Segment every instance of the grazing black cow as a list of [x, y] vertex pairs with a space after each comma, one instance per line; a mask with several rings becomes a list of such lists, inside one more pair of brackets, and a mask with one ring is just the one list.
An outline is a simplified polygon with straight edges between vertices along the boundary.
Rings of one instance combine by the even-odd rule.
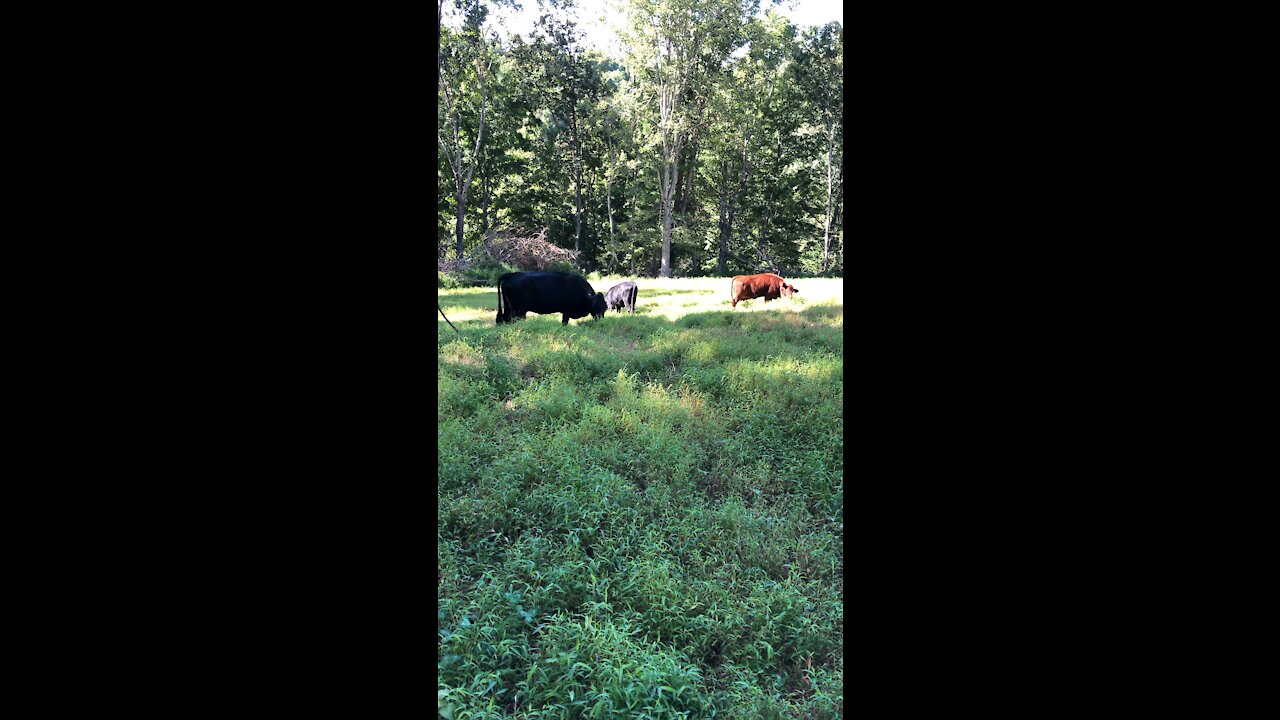
[[562, 313], [562, 324], [567, 325], [569, 320], [582, 318], [589, 314], [599, 320], [606, 312], [605, 296], [595, 292], [586, 279], [579, 275], [561, 272], [517, 272], [502, 275], [498, 281], [499, 303], [496, 324], [508, 323], [516, 319], [524, 319], [528, 312], [543, 314]]
[[635, 311], [635, 306], [638, 290], [636, 283], [629, 281], [625, 281], [609, 289], [605, 295], [606, 303], [609, 309], [617, 311], [625, 308], [633, 315]]

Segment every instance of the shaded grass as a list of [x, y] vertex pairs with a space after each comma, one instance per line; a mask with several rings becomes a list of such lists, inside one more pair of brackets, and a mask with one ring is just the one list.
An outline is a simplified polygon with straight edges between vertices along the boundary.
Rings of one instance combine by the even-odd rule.
[[842, 309], [837, 293], [812, 304], [774, 302], [750, 312], [719, 310], [712, 299], [688, 313], [677, 292], [667, 302], [655, 295], [648, 313], [570, 324], [529, 322], [442, 332], [438, 361], [438, 556], [439, 700], [442, 713], [472, 717], [834, 717], [843, 700], [843, 624]]

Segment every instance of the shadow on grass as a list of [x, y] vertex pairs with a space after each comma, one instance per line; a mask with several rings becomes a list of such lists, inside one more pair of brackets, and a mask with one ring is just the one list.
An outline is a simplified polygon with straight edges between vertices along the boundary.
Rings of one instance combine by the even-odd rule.
[[[457, 323], [460, 333], [455, 333], [438, 319], [441, 364], [469, 374], [488, 366], [495, 377], [508, 377], [517, 385], [531, 379], [557, 376], [572, 383], [610, 380], [621, 370], [637, 374], [640, 379], [668, 385], [690, 379], [707, 389], [723, 392], [723, 379], [714, 376], [735, 370], [739, 363], [804, 363], [824, 357], [825, 361], [843, 356], [843, 307], [839, 305], [818, 305], [794, 312], [759, 312], [711, 311], [692, 313], [673, 321], [660, 314], [649, 315], [609, 314], [599, 320], [575, 320], [566, 327], [560, 324], [558, 315], [531, 315], [525, 320], [496, 327], [490, 317]], [[500, 357], [510, 366], [494, 367]]]
[[[819, 326], [841, 328], [843, 324], [843, 304], [823, 304], [806, 307], [802, 310], [776, 312], [708, 311], [686, 314], [673, 322], [655, 311], [656, 306], [637, 303], [636, 314], [609, 310], [600, 321], [587, 318], [571, 320], [569, 328], [596, 328], [587, 332], [618, 332], [630, 335], [641, 336], [668, 328], [731, 327], [766, 330], [784, 326], [802, 327]], [[487, 299], [477, 294], [459, 301], [457, 297], [441, 298], [440, 303], [446, 314], [455, 309], [484, 309], [494, 315], [455, 322], [460, 328], [464, 325], [473, 330], [499, 329], [495, 322], [497, 297], [495, 292], [492, 297]], [[560, 313], [541, 315], [531, 312], [527, 318], [504, 327], [517, 327], [529, 323], [560, 326]], [[443, 319], [437, 314], [438, 327], [443, 330], [449, 330]]]

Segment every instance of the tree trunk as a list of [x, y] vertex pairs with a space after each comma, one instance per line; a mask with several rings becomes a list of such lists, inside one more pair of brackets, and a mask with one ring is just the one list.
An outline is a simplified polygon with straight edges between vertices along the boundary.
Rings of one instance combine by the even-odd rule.
[[685, 170], [682, 176], [682, 183], [683, 191], [678, 187], [677, 196], [680, 200], [679, 205], [683, 225], [686, 218], [692, 198], [696, 179], [696, 169], [697, 149], [696, 144], [691, 141], [687, 151], [688, 159]]
[[673, 221], [674, 199], [675, 163], [673, 159], [665, 163], [660, 175], [661, 211], [661, 237], [662, 243], [659, 276], [665, 278], [672, 277], [671, 258], [671, 233]]
[[682, 218], [687, 218], [687, 214], [689, 210], [689, 206], [693, 199], [694, 188], [696, 181], [696, 171], [691, 167], [688, 176], [682, 216]]
[[631, 236], [635, 228], [634, 219], [638, 214], [638, 189], [639, 181], [638, 177], [633, 184], [633, 193], [631, 206], [632, 220], [630, 227], [629, 237], [631, 246], [629, 254], [630, 260], [630, 275], [634, 277], [636, 273], [636, 252], [635, 241]]
[[736, 215], [736, 207], [740, 196], [746, 186], [746, 181], [750, 172], [748, 156], [750, 129], [748, 129], [743, 138], [738, 177], [732, 189], [728, 188], [729, 161], [721, 162], [721, 174], [722, 178], [720, 212], [720, 275], [728, 275], [726, 257], [731, 256], [743, 264], [740, 257], [727, 250], [732, 237], [732, 229]]
[[834, 157], [834, 163], [838, 170], [836, 177], [836, 190], [832, 213], [832, 223], [834, 227], [832, 241], [833, 247], [832, 269], [843, 267], [840, 255], [843, 245], [843, 228], [844, 206], [843, 198], [844, 176], [843, 153]]
[[[662, 244], [661, 263], [659, 274], [663, 278], [672, 276], [671, 251], [671, 233], [673, 221], [674, 197], [677, 170], [686, 137], [678, 122], [685, 116], [681, 107], [685, 85], [682, 78], [678, 79], [669, 78], [659, 91], [659, 115], [661, 119], [663, 162], [660, 174]], [[671, 57], [673, 48], [669, 39], [666, 44], [667, 56]]]
[[763, 219], [761, 231], [758, 237], [757, 252], [760, 257], [762, 262], [766, 264], [766, 270], [772, 272], [777, 272], [777, 269], [772, 260], [766, 248], [766, 241], [775, 207], [775, 193], [771, 192], [766, 202], [766, 206]]
[[579, 160], [578, 166], [575, 172], [575, 221], [574, 248], [575, 252], [580, 251], [580, 242], [583, 207], [582, 178], [581, 161]]
[[727, 186], [728, 163], [721, 161], [721, 181], [719, 208], [719, 246], [717, 271], [720, 276], [728, 276], [727, 257], [729, 233]]
[[659, 273], [661, 277], [668, 278], [672, 276], [671, 261], [671, 233], [673, 221], [673, 208], [672, 187], [669, 179], [662, 193], [662, 228], [661, 233], [662, 243], [661, 264]]
[[480, 235], [481, 239], [485, 238], [489, 230], [489, 215], [488, 213], [491, 199], [492, 183], [490, 178], [489, 167], [484, 167], [481, 173], [481, 186], [480, 209], [481, 213], [480, 224]]
[[683, 197], [685, 176], [677, 163], [675, 190], [673, 194], [674, 200], [673, 205], [677, 210], [683, 206]]
[[[440, 143], [455, 177], [455, 197], [457, 201], [457, 210], [455, 231], [457, 258], [462, 259], [464, 250], [464, 230], [466, 197], [478, 163], [477, 159], [483, 146], [483, 141], [487, 107], [487, 78], [488, 66], [483, 63], [482, 59], [476, 59], [476, 63], [481, 101], [477, 134], [471, 162], [465, 164], [459, 135], [456, 103], [451, 98], [447, 87], [442, 88], [445, 92], [447, 101], [450, 105], [452, 136], [451, 142], [440, 137]], [[464, 173], [464, 164], [467, 166]]]
[[612, 208], [611, 199], [611, 192], [613, 176], [612, 171], [606, 174], [606, 198], [607, 210], [609, 218], [609, 241], [610, 257], [608, 269], [609, 273], [613, 274], [617, 261], [617, 256], [615, 240], [615, 220]]
[[580, 245], [583, 206], [582, 189], [583, 161], [583, 151], [581, 138], [579, 134], [576, 109], [577, 98], [576, 93], [571, 91], [569, 95], [571, 106], [569, 117], [574, 164], [573, 173], [575, 188], [575, 213], [574, 252], [580, 252]]
[[[442, 60], [441, 29], [444, 0], [439, 0], [438, 11], [437, 43], [438, 49], [438, 88], [439, 83]], [[444, 314], [438, 302], [438, 308], [442, 316], [451, 327], [457, 332], [457, 330]]]
[[832, 160], [834, 145], [834, 122], [829, 128], [829, 142], [827, 156], [827, 199], [825, 216], [824, 245], [821, 268], [821, 272], [825, 274], [829, 266], [831, 238], [832, 210], [834, 188], [834, 174]]
[[457, 259], [462, 260], [464, 253], [464, 223], [466, 196], [466, 191], [464, 189], [459, 191], [455, 192], [456, 206], [456, 221], [455, 225], [456, 243], [456, 255]]

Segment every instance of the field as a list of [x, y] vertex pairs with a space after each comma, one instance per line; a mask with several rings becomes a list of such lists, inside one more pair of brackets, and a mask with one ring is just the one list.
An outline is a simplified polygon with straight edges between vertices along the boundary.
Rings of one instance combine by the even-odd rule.
[[[495, 327], [495, 288], [439, 290], [440, 305], [461, 333], [451, 330], [438, 314], [438, 704], [443, 718], [839, 718], [843, 701], [843, 282], [797, 278], [798, 295], [769, 302], [754, 300], [729, 311], [729, 278], [639, 280], [638, 311], [560, 323], [560, 315], [530, 315], [528, 320]], [[625, 278], [608, 278], [591, 282], [600, 292]]]

